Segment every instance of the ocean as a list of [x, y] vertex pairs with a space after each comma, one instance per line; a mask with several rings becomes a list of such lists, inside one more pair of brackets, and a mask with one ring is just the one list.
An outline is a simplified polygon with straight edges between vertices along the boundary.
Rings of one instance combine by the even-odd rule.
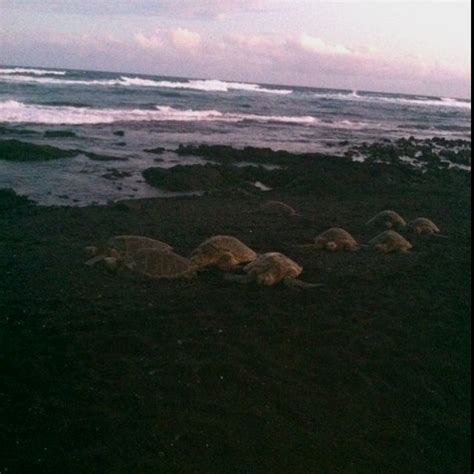
[[[141, 171], [152, 166], [170, 167], [180, 164], [204, 163], [200, 157], [181, 157], [171, 152], [181, 144], [222, 144], [236, 147], [255, 146], [295, 152], [322, 152], [338, 156], [359, 143], [414, 136], [418, 138], [444, 137], [450, 139], [471, 139], [471, 101], [462, 99], [258, 84], [239, 83], [216, 80], [188, 79], [132, 74], [0, 66], [0, 139], [14, 139], [121, 158], [114, 161], [95, 161], [80, 153], [77, 157], [45, 162], [8, 162], [0, 160], [0, 188], [11, 188], [43, 205], [78, 205], [101, 204], [120, 199], [174, 195], [150, 187], [142, 180]], [[167, 151], [158, 158], [144, 150], [163, 146]], [[115, 170], [126, 172], [120, 181], [104, 178]], [[44, 134], [53, 131], [72, 132], [70, 137], [49, 137]]]

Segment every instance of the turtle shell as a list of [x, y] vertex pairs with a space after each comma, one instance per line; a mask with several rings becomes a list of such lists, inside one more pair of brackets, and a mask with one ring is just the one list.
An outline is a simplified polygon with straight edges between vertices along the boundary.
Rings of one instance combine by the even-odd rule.
[[385, 227], [390, 229], [398, 227], [406, 227], [407, 224], [405, 220], [402, 216], [396, 212], [391, 210], [385, 210], [378, 214], [367, 223], [367, 225], [373, 225]]
[[246, 266], [244, 270], [248, 275], [254, 279], [260, 284], [267, 286], [271, 286], [276, 284], [287, 278], [296, 278], [302, 273], [303, 268], [291, 259], [280, 253], [273, 252], [260, 255], [258, 258]]
[[191, 261], [181, 256], [169, 251], [164, 252], [156, 249], [145, 248], [129, 253], [125, 261], [125, 267], [134, 272], [143, 276], [154, 279], [170, 279], [193, 276], [195, 267], [192, 265]]
[[359, 248], [359, 244], [358, 243], [349, 232], [341, 228], [332, 228], [318, 235], [315, 239], [316, 246], [320, 248], [325, 248], [328, 243], [333, 243], [335, 247], [334, 250], [338, 250], [349, 249], [355, 250]]
[[235, 237], [220, 235], [209, 238], [196, 248], [192, 253], [190, 258], [192, 262], [200, 268], [215, 266], [225, 269], [253, 261], [257, 258], [257, 254], [246, 245]]
[[130, 235], [113, 236], [107, 243], [107, 248], [115, 250], [125, 257], [131, 253], [135, 252], [141, 249], [155, 249], [164, 252], [172, 252], [173, 248], [164, 242], [146, 237]]
[[264, 203], [260, 207], [261, 210], [270, 213], [282, 215], [293, 216], [297, 215], [297, 211], [287, 204], [283, 202], [277, 201], [269, 201]]
[[419, 234], [431, 234], [440, 233], [440, 229], [438, 227], [434, 222], [429, 219], [425, 218], [417, 218], [409, 223], [408, 226], [410, 230]]
[[398, 251], [405, 252], [409, 251], [413, 248], [412, 244], [401, 235], [394, 231], [385, 231], [377, 236], [369, 242], [369, 245], [373, 247], [378, 247], [378, 249], [384, 253], [389, 253]]

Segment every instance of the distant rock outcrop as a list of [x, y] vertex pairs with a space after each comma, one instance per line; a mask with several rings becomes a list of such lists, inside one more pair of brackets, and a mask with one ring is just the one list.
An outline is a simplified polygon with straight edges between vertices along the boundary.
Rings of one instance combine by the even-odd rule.
[[0, 160], [15, 161], [46, 161], [63, 158], [67, 158], [77, 156], [79, 152], [75, 150], [67, 150], [61, 149], [47, 145], [40, 145], [14, 140], [0, 140]]

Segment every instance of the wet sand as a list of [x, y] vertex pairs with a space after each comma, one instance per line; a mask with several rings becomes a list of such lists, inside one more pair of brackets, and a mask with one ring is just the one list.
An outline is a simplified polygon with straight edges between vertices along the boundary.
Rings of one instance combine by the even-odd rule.
[[[197, 197], [145, 200], [104, 207], [46, 208], [29, 205], [5, 193], [0, 194], [0, 336], [1, 353], [0, 411], [3, 426], [0, 436], [0, 472], [118, 473], [329, 472], [359, 473], [464, 472], [469, 466], [470, 426], [468, 418], [470, 407], [470, 176], [465, 172], [433, 170], [423, 175], [406, 167], [342, 162], [331, 165], [324, 161], [305, 166], [301, 176], [266, 193], [227, 189]], [[326, 284], [322, 289], [300, 292], [283, 287], [263, 288], [226, 283], [218, 271], [206, 271], [193, 281], [149, 281], [85, 266], [83, 248], [118, 234], [140, 234], [172, 243], [178, 253], [186, 255], [205, 238], [218, 234], [233, 234], [259, 252], [280, 250], [304, 266], [303, 280]], [[332, 226], [343, 226], [364, 243], [376, 234], [363, 225], [374, 214], [384, 209], [396, 209], [407, 218], [431, 217], [450, 238], [410, 237], [415, 249], [411, 254], [385, 256], [366, 251], [333, 254], [292, 247], [310, 242], [316, 234]], [[297, 209], [304, 218], [251, 213], [266, 199], [282, 200]]]

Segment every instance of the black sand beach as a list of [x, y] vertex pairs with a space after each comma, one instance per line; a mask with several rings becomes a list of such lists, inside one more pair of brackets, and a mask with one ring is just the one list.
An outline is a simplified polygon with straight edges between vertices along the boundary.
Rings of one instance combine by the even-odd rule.
[[[6, 191], [0, 191], [0, 342], [1, 348], [0, 415], [4, 425], [0, 435], [1, 473], [252, 473], [256, 472], [375, 473], [459, 473], [468, 471], [470, 443], [470, 224], [470, 173], [444, 169], [438, 162], [425, 173], [379, 154], [379, 163], [356, 164], [344, 159], [307, 160], [271, 177], [273, 190], [265, 193], [240, 187], [240, 178], [200, 197], [144, 200], [86, 208], [38, 207]], [[281, 251], [304, 266], [303, 280], [326, 284], [322, 289], [299, 292], [284, 287], [264, 288], [228, 283], [218, 271], [205, 272], [192, 281], [149, 281], [85, 266], [83, 248], [118, 234], [139, 234], [169, 242], [184, 256], [211, 234], [234, 234], [258, 252]], [[407, 218], [430, 216], [450, 239], [410, 235], [415, 250], [408, 255], [381, 255], [368, 251], [334, 254], [292, 247], [310, 242], [316, 234], [334, 225], [346, 228], [363, 243], [376, 234], [363, 224], [382, 209], [395, 209]], [[282, 200], [297, 209], [304, 217], [273, 216], [253, 211], [267, 199]], [[270, 153], [267, 161], [283, 162]]]

